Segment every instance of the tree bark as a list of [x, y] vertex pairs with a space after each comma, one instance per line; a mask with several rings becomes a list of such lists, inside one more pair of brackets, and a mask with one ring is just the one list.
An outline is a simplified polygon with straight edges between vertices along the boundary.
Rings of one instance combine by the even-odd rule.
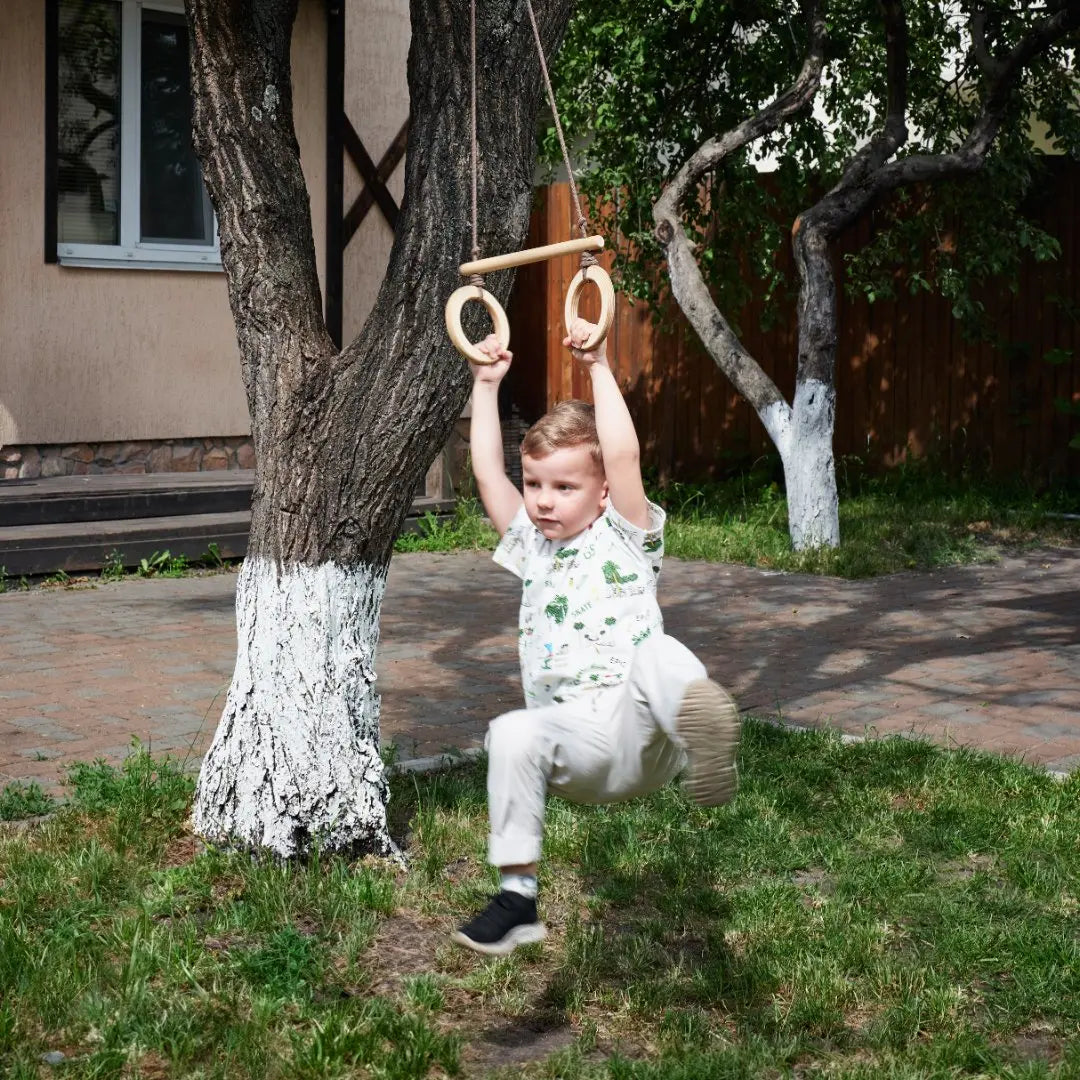
[[[191, 36], [195, 142], [216, 211], [257, 461], [249, 552], [237, 589], [238, 658], [224, 713], [200, 774], [193, 817], [196, 829], [210, 840], [264, 848], [282, 857], [306, 853], [316, 843], [323, 850], [386, 853], [392, 848], [385, 821], [386, 789], [378, 751], [379, 703], [373, 666], [382, 596], [392, 547], [418, 484], [464, 406], [470, 387], [469, 370], [447, 341], [441, 313], [469, 244], [469, 7], [465, 0], [413, 0], [408, 75], [411, 107], [404, 201], [389, 264], [374, 310], [358, 338], [338, 353], [323, 323], [308, 200], [293, 123], [289, 47], [298, 0], [186, 0]], [[541, 90], [539, 64], [524, 12], [514, 0], [495, 0], [479, 7], [477, 33], [480, 239], [486, 254], [519, 248], [527, 228], [536, 151], [535, 128]], [[569, 17], [571, 0], [552, 0], [538, 12], [546, 50], [555, 51]], [[505, 303], [513, 275], [492, 275], [486, 286]], [[470, 312], [473, 333], [481, 334], [478, 313]]]

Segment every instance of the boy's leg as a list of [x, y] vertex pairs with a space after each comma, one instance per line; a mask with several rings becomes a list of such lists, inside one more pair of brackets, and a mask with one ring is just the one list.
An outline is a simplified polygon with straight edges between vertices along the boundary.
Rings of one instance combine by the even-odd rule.
[[708, 678], [705, 668], [689, 649], [667, 634], [645, 640], [638, 649], [630, 679], [639, 724], [656, 724], [669, 740], [685, 752], [687, 764], [684, 785], [689, 796], [700, 805], [720, 805], [733, 799], [738, 787], [736, 759], [741, 731], [741, 721], [736, 703], [723, 687]]
[[611, 731], [597, 722], [588, 703], [573, 702], [563, 705], [517, 710], [499, 717], [490, 725], [486, 742], [488, 751], [489, 861], [500, 868], [502, 879], [500, 891], [485, 909], [453, 935], [454, 940], [481, 953], [499, 955], [507, 953], [520, 944], [542, 940], [546, 933], [536, 914], [535, 872], [542, 844], [545, 801], [549, 783], [572, 798], [602, 788], [611, 765]]

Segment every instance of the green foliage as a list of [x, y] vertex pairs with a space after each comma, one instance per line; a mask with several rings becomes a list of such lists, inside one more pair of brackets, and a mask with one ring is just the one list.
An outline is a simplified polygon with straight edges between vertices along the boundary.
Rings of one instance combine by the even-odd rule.
[[1080, 511], [1080, 489], [1061, 487], [1036, 494], [1023, 482], [1004, 483], [946, 476], [925, 463], [900, 467], [878, 475], [866, 475], [859, 460], [850, 458], [839, 461], [841, 543], [837, 548], [795, 552], [791, 550], [779, 461], [773, 457], [761, 459], [753, 471], [724, 482], [701, 485], [672, 484], [652, 488], [652, 497], [667, 508], [666, 551], [677, 557], [737, 562], [789, 571], [856, 578], [908, 569], [922, 569], [992, 560], [1003, 550], [1042, 542], [1080, 544], [1080, 526], [1050, 515]]
[[[148, 557], [142, 558], [132, 571], [135, 576], [176, 578], [186, 576], [193, 570], [225, 570], [231, 562], [222, 556], [219, 545], [211, 541], [202, 555], [191, 561], [184, 555], [173, 556], [170, 551], [154, 552]], [[114, 550], [108, 554], [100, 573], [100, 578], [105, 581], [120, 581], [126, 576], [124, 557], [121, 552]]]
[[420, 520], [416, 532], [403, 532], [396, 540], [394, 550], [398, 552], [412, 552], [417, 551], [440, 552], [465, 549], [491, 548], [497, 538], [495, 533], [484, 517], [478, 500], [470, 497], [462, 497], [457, 500], [452, 518], [445, 520], [428, 511]]
[[226, 563], [220, 552], [220, 546], [215, 542], [210, 542], [207, 547], [206, 551], [201, 555], [197, 561], [203, 566], [215, 569], [221, 569], [225, 567]]
[[147, 558], [141, 559], [136, 570], [137, 575], [143, 577], [150, 577], [157, 576], [175, 578], [184, 576], [189, 568], [188, 560], [184, 555], [172, 556], [169, 550], [161, 552], [155, 552]]
[[0, 793], [0, 821], [14, 821], [45, 814], [54, 808], [55, 800], [41, 788], [37, 782], [24, 783], [19, 780], [6, 785]]
[[194, 781], [180, 763], [170, 758], [154, 758], [138, 739], [133, 739], [131, 752], [119, 770], [101, 758], [91, 763], [77, 762], [68, 767], [66, 780], [72, 806], [91, 815], [108, 817], [111, 826], [110, 839], [119, 852], [139, 845], [149, 849], [161, 844], [169, 832], [175, 829], [187, 812]]
[[[652, 236], [651, 207], [661, 189], [702, 142], [734, 128], [791, 83], [804, 60], [807, 32], [797, 0], [706, 4], [691, 0], [583, 0], [576, 9], [554, 69], [558, 102], [568, 132], [581, 136], [574, 148], [593, 216], [618, 252], [617, 268], [627, 293], [655, 304], [659, 249]], [[847, 287], [872, 299], [894, 295], [900, 289], [937, 291], [951, 302], [956, 315], [977, 328], [983, 316], [978, 287], [994, 276], [1014, 282], [1023, 258], [1055, 259], [1060, 243], [1032, 221], [1024, 200], [1036, 190], [1042, 170], [1042, 138], [1066, 153], [1080, 154], [1079, 81], [1064, 42], [1033, 62], [1023, 77], [983, 172], [969, 180], [901, 192], [893, 203], [876, 210], [871, 242], [847, 262]], [[792, 286], [774, 262], [794, 219], [836, 181], [854, 152], [875, 134], [883, 116], [886, 54], [880, 6], [871, 0], [837, 0], [828, 5], [827, 69], [813, 110], [723, 162], [683, 214], [690, 236], [699, 246], [699, 262], [722, 310], [733, 316], [753, 292], [766, 300], [766, 317], [776, 314], [771, 302], [790, 294]], [[962, 140], [976, 116], [985, 79], [968, 48], [964, 6], [936, 1], [908, 5], [908, 140], [900, 155], [949, 152]], [[994, 0], [986, 5], [989, 46], [999, 55], [1009, 50], [1045, 8]], [[761, 182], [753, 163], [769, 156], [778, 164], [767, 184]], [[543, 136], [544, 155], [551, 164], [560, 160], [552, 128]]]
[[104, 581], [115, 581], [122, 580], [125, 574], [125, 565], [122, 553], [115, 549], [108, 553], [100, 572], [100, 578]]
[[[1002, 483], [965, 476], [951, 478], [927, 463], [899, 467], [877, 476], [868, 473], [859, 459], [847, 457], [838, 462], [842, 542], [838, 548], [796, 553], [791, 550], [780, 462], [770, 455], [729, 480], [702, 484], [648, 482], [649, 495], [668, 510], [665, 550], [674, 557], [733, 562], [800, 572], [862, 577], [908, 569], [924, 569], [993, 559], [1001, 549], [1040, 543], [1080, 544], [1080, 525], [1051, 515], [1080, 512], [1080, 490], [1064, 486], [1036, 494], [1023, 482]], [[401, 537], [396, 551], [492, 549], [497, 538], [476, 501], [461, 501], [453, 525], [440, 526], [429, 538]]]

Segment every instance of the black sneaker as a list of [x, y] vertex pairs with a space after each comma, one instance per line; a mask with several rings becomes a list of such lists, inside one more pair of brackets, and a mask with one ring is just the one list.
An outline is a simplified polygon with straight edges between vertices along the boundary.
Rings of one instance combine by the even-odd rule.
[[546, 927], [538, 920], [536, 900], [512, 891], [502, 890], [489, 903], [486, 908], [452, 935], [452, 940], [482, 954], [491, 955], [506, 955], [518, 946], [542, 941], [546, 936]]

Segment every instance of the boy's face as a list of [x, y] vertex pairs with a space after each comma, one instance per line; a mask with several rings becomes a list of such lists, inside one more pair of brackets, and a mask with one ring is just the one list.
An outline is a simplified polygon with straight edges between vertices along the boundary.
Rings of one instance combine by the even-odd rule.
[[584, 445], [557, 449], [545, 457], [522, 456], [524, 500], [529, 518], [548, 540], [561, 540], [575, 536], [594, 522], [604, 512], [608, 491], [603, 469], [595, 463], [589, 450]]

